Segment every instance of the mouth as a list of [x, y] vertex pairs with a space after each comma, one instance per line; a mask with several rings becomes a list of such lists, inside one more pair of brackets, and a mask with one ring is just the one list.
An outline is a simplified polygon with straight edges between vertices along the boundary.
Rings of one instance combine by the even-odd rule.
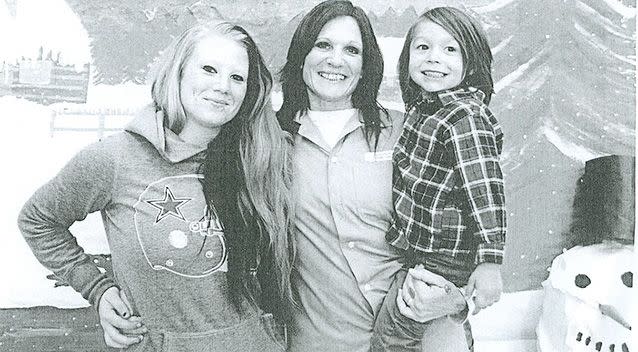
[[[601, 351], [604, 345], [602, 341], [593, 341], [591, 337], [587, 336], [586, 338], [582, 332], [578, 332], [575, 338], [577, 342], [582, 343], [586, 346], [591, 346], [597, 351]], [[630, 352], [627, 343], [621, 343], [623, 344], [617, 347], [615, 344], [608, 345], [605, 351], [616, 352]]]
[[230, 102], [224, 99], [217, 98], [205, 97], [204, 100], [210, 104], [210, 105], [221, 108], [224, 107], [231, 105]]
[[317, 74], [323, 78], [333, 82], [337, 82], [345, 80], [347, 77], [346, 75], [338, 73], [333, 73], [329, 72], [319, 71]]
[[439, 71], [431, 70], [424, 70], [420, 72], [428, 78], [435, 79], [439, 79], [443, 78], [449, 74], [447, 74]]

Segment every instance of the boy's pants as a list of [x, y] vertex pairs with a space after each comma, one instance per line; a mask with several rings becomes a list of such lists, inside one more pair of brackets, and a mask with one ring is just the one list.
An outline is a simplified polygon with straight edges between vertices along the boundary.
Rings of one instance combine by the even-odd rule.
[[409, 255], [406, 266], [397, 273], [379, 312], [375, 323], [371, 345], [371, 351], [375, 352], [388, 351], [413, 351], [460, 352], [472, 350], [473, 342], [469, 321], [461, 324], [445, 316], [421, 323], [406, 317], [400, 312], [396, 302], [398, 291], [403, 285], [407, 274], [407, 269], [419, 263], [423, 264], [427, 270], [442, 276], [456, 285], [460, 288], [466, 284], [473, 270], [473, 264], [466, 264], [470, 261], [458, 259], [448, 255], [436, 253]]

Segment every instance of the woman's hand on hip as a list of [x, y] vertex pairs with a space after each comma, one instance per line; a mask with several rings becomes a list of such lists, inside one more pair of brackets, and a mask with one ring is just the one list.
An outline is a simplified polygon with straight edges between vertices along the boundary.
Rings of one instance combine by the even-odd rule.
[[116, 348], [126, 348], [143, 340], [143, 334], [147, 333], [147, 328], [143, 325], [141, 317], [137, 316], [132, 316], [132, 310], [124, 292], [115, 287], [111, 287], [104, 292], [99, 301], [98, 312], [100, 323], [104, 332], [104, 338], [107, 345]]
[[405, 316], [413, 320], [420, 322], [426, 322], [444, 316], [458, 314], [466, 308], [466, 302], [462, 293], [455, 285], [444, 278], [427, 270], [422, 265], [417, 265], [415, 268], [409, 269], [404, 283], [397, 296], [397, 304], [400, 312]]

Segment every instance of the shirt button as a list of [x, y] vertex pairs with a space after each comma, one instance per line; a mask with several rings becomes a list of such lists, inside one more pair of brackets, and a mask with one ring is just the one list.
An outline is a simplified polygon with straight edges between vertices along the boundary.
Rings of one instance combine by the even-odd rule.
[[352, 242], [348, 242], [347, 246], [351, 249], [355, 247], [355, 243], [351, 241]]
[[364, 288], [364, 292], [365, 290], [366, 292], [371, 290], [372, 288], [370, 284], [365, 284], [363, 288]]
[[333, 163], [337, 163], [339, 159], [338, 157], [334, 156], [331, 158], [331, 162]]

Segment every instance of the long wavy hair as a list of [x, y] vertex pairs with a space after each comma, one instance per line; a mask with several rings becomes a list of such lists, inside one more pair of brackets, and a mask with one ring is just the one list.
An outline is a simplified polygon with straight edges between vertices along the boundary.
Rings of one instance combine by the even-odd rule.
[[376, 146], [381, 127], [381, 113], [387, 114], [386, 110], [377, 102], [378, 91], [383, 78], [384, 61], [373, 30], [368, 17], [362, 9], [353, 5], [350, 1], [334, 0], [328, 0], [317, 5], [302, 19], [293, 36], [287, 55], [287, 60], [280, 73], [283, 97], [283, 103], [277, 114], [278, 118], [283, 126], [289, 126], [299, 112], [305, 112], [309, 107], [309, 100], [306, 86], [302, 74], [305, 58], [314, 46], [318, 35], [328, 21], [341, 16], [348, 16], [353, 18], [357, 23], [360, 29], [363, 44], [361, 77], [353, 93], [351, 100], [353, 107], [361, 110], [368, 144], [374, 136]]
[[418, 25], [425, 21], [430, 21], [442, 27], [458, 42], [461, 50], [464, 70], [463, 79], [458, 87], [473, 87], [482, 91], [485, 95], [484, 103], [488, 105], [494, 91], [491, 71], [493, 58], [486, 34], [479, 22], [459, 9], [451, 7], [437, 7], [424, 12], [411, 27], [407, 33], [398, 63], [399, 79], [402, 96], [407, 112], [419, 104], [423, 99], [423, 90], [411, 79], [409, 71], [410, 46], [414, 37], [414, 33]]
[[246, 296], [253, 302], [260, 299], [255, 291], [253, 276], [261, 270], [269, 270], [259, 276], [275, 282], [279, 298], [294, 301], [290, 284], [290, 280], [295, 251], [292, 230], [291, 169], [290, 158], [291, 138], [281, 130], [274, 114], [268, 107], [272, 78], [253, 39], [242, 27], [227, 22], [216, 21], [197, 25], [187, 30], [166, 49], [160, 59], [152, 85], [152, 96], [157, 108], [165, 112], [165, 126], [177, 133], [181, 131], [186, 117], [179, 93], [183, 70], [200, 40], [211, 35], [221, 35], [236, 41], [246, 48], [249, 61], [246, 95], [236, 116], [222, 127], [218, 135], [209, 144], [201, 170], [204, 176], [202, 183], [207, 203], [214, 206], [223, 224], [229, 252], [228, 263], [228, 278], [232, 293], [231, 297], [235, 306], [242, 310], [241, 297]]

